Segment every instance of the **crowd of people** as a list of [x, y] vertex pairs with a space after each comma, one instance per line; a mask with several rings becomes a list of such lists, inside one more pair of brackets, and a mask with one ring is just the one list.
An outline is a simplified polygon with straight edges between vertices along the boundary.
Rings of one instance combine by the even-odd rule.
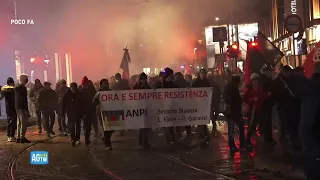
[[[308, 152], [306, 157], [309, 161], [306, 165], [313, 171], [312, 165], [319, 165], [319, 146], [319, 131], [315, 128], [319, 127], [319, 108], [320, 66], [316, 63], [314, 76], [310, 79], [304, 78], [304, 69], [300, 67], [292, 69], [288, 66], [282, 66], [277, 74], [272, 68], [263, 68], [260, 73], [253, 73], [248, 83], [242, 86], [242, 77], [235, 75], [227, 76], [224, 83], [217, 83], [216, 78], [213, 73], [201, 68], [195, 78], [188, 74], [184, 75], [180, 72], [174, 73], [173, 69], [167, 68], [157, 76], [148, 78], [146, 74], [135, 75], [129, 80], [122, 79], [119, 73], [109, 79], [105, 78], [98, 82], [94, 83], [85, 76], [79, 85], [73, 81], [68, 88], [65, 80], [59, 81], [53, 91], [50, 82], [43, 82], [43, 86], [38, 78], [28, 95], [27, 90], [28, 76], [21, 74], [18, 85], [14, 82], [13, 78], [9, 77], [6, 85], [1, 88], [1, 95], [5, 98], [8, 121], [8, 142], [31, 143], [25, 136], [27, 123], [30, 116], [28, 108], [28, 98], [34, 104], [39, 134], [45, 131], [48, 137], [55, 134], [53, 127], [57, 114], [58, 124], [60, 133], [66, 136], [71, 134], [71, 142], [73, 146], [80, 144], [80, 134], [82, 121], [86, 145], [90, 143], [91, 128], [93, 128], [94, 136], [99, 136], [99, 125], [103, 125], [99, 105], [99, 91], [141, 89], [155, 89], [166, 88], [213, 87], [213, 95], [211, 107], [212, 111], [211, 119], [214, 125], [221, 111], [223, 112], [228, 124], [228, 141], [231, 154], [240, 150], [252, 151], [253, 147], [251, 141], [252, 135], [258, 131], [264, 138], [265, 146], [273, 148], [277, 143], [273, 135], [272, 112], [276, 104], [280, 127], [279, 143], [289, 140], [292, 152], [301, 152], [301, 150]], [[191, 127], [169, 127], [166, 136], [168, 144], [175, 144], [183, 128], [185, 128], [187, 136], [192, 136]], [[139, 134], [139, 145], [145, 149], [150, 149], [149, 136], [151, 129], [140, 129]], [[204, 145], [209, 143], [210, 136], [207, 126], [198, 126], [198, 135], [203, 141]], [[104, 131], [103, 138], [107, 150], [113, 150], [110, 139], [114, 131]], [[239, 127], [240, 148], [236, 147], [234, 139], [234, 127], [235, 123]], [[223, 99], [225, 109], [221, 109], [221, 98]], [[248, 123], [248, 128], [246, 136], [244, 123]], [[217, 128], [213, 127], [213, 131], [215, 134]], [[14, 131], [17, 131], [16, 139]]]

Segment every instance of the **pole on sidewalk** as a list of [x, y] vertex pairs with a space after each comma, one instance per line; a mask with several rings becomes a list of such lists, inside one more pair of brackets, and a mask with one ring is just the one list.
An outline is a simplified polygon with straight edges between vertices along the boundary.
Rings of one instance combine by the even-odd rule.
[[295, 44], [296, 46], [294, 34], [293, 32], [292, 37], [292, 41], [293, 39], [292, 45], [293, 43], [292, 51], [293, 49], [294, 64], [294, 68], [298, 67], [297, 66], [296, 61], [296, 57]]

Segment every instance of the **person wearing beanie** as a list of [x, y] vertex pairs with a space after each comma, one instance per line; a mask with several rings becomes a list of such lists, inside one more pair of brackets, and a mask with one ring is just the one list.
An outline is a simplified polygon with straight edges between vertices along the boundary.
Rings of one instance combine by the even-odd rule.
[[[139, 146], [144, 149], [150, 149], [151, 147], [150, 143], [149, 142], [149, 138], [151, 130], [150, 128], [141, 128], [139, 132]], [[134, 90], [143, 89], [151, 89], [151, 88], [147, 81], [148, 77], [147, 76], [144, 72], [142, 72], [139, 77], [139, 81], [137, 82], [133, 88]]]
[[[254, 132], [256, 132], [256, 128], [258, 124], [258, 123], [261, 119], [263, 114], [263, 107], [264, 103], [268, 96], [268, 94], [262, 87], [262, 85], [260, 81], [260, 77], [259, 75], [254, 73], [250, 77], [250, 81], [248, 85], [248, 87], [245, 93], [244, 94], [244, 101], [249, 107], [249, 114], [248, 119], [250, 119], [250, 124], [248, 129], [247, 134], [246, 140], [247, 150], [250, 151], [252, 150], [251, 137]], [[252, 118], [252, 114], [254, 115]]]
[[49, 82], [44, 82], [44, 87], [38, 91], [37, 101], [39, 108], [43, 114], [45, 125], [44, 127], [47, 129], [47, 136], [50, 137], [51, 135], [55, 135], [53, 128], [55, 120], [55, 112], [58, 106], [58, 101], [56, 93], [51, 87], [52, 84]]
[[55, 89], [56, 95], [57, 93], [58, 103], [57, 111], [58, 119], [59, 131], [66, 136], [68, 135], [68, 129], [67, 127], [65, 115], [63, 115], [61, 114], [62, 102], [63, 96], [65, 95], [69, 88], [68, 89], [67, 84], [65, 80], [63, 79], [61, 80], [60, 80], [58, 88]]
[[39, 90], [43, 88], [43, 86], [40, 80], [36, 78], [35, 83], [30, 92], [29, 97], [30, 101], [34, 104], [36, 116], [36, 120], [38, 127], [38, 132], [39, 134], [42, 133], [42, 127], [44, 127], [45, 132], [46, 130], [46, 128], [44, 120], [42, 123], [42, 113], [39, 108], [39, 105], [37, 103], [37, 99]]
[[81, 118], [83, 117], [84, 113], [83, 98], [78, 89], [78, 87], [77, 83], [73, 82], [70, 85], [70, 87], [62, 98], [61, 107], [61, 114], [63, 117], [67, 116], [68, 118], [68, 127], [70, 128], [71, 142], [72, 146], [79, 145], [80, 143], [81, 122]]
[[91, 143], [90, 139], [92, 127], [93, 126], [95, 132], [94, 136], [98, 137], [99, 135], [97, 122], [96, 113], [96, 109], [94, 105], [92, 104], [92, 100], [94, 97], [96, 93], [96, 91], [91, 80], [87, 80], [89, 79], [85, 76], [83, 79], [84, 80], [84, 84], [80, 86], [79, 91], [83, 99], [83, 103], [84, 109], [83, 107], [84, 113], [84, 115], [82, 119], [83, 121], [85, 133], [85, 141], [86, 145], [89, 145]]
[[[167, 67], [166, 69], [165, 67], [164, 73], [163, 80], [157, 84], [156, 89], [178, 88], [178, 86], [174, 84], [173, 79], [174, 81], [174, 74], [173, 70]], [[168, 132], [166, 139], [167, 137], [167, 143], [172, 144], [176, 144], [176, 136], [175, 132], [174, 127], [168, 127]]]
[[12, 77], [8, 77], [7, 81], [7, 85], [1, 87], [1, 97], [4, 97], [5, 99], [5, 103], [7, 118], [7, 132], [8, 142], [16, 142], [15, 133], [17, 126], [17, 115], [15, 107], [14, 90], [15, 83]]
[[96, 107], [96, 114], [101, 124], [103, 129], [104, 129], [104, 138], [103, 138], [106, 150], [109, 151], [113, 150], [112, 149], [111, 139], [112, 135], [114, 132], [114, 130], [106, 130], [104, 126], [104, 121], [105, 121], [104, 117], [101, 116], [100, 101], [99, 102], [100, 96], [100, 92], [103, 91], [108, 91], [112, 90], [109, 87], [109, 81], [106, 79], [102, 79], [99, 84], [100, 84], [99, 90], [96, 94], [93, 99], [93, 103]]
[[14, 92], [15, 103], [15, 107], [17, 114], [17, 143], [30, 143], [30, 142], [27, 138], [26, 140], [25, 134], [27, 129], [27, 125], [28, 119], [30, 116], [28, 108], [28, 101], [26, 84], [28, 83], [28, 76], [26, 75], [20, 75], [19, 82], [19, 84], [15, 87]]
[[80, 87], [82, 87], [86, 86], [89, 80], [87, 76], [84, 76], [81, 81], [81, 83]]
[[250, 77], [250, 81], [253, 81], [260, 78], [260, 75], [256, 73], [253, 73]]
[[[204, 87], [212, 87], [208, 80], [207, 79], [207, 70], [203, 69], [201, 69], [198, 74], [197, 79], [193, 82], [192, 87], [197, 87], [195, 88]], [[199, 125], [198, 128], [200, 133], [200, 137], [204, 140], [201, 146], [208, 147], [210, 138], [207, 125]], [[213, 107], [211, 104], [211, 113], [213, 116]]]

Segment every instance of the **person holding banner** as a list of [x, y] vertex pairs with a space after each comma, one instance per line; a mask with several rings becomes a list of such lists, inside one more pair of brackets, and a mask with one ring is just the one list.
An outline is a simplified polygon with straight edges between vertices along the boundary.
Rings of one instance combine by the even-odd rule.
[[[165, 68], [164, 74], [162, 80], [157, 86], [157, 89], [164, 88], [179, 88], [174, 84], [173, 80], [174, 76], [174, 71], [171, 69], [167, 67], [168, 68]], [[167, 136], [167, 142], [171, 144], [175, 144], [176, 142], [176, 138], [175, 131], [174, 127], [168, 127], [169, 134]]]
[[[208, 82], [207, 77], [207, 70], [203, 69], [202, 68], [199, 72], [199, 73], [196, 80], [193, 82], [192, 87], [212, 87], [210, 83]], [[204, 144], [202, 145], [206, 145], [209, 144], [210, 137], [209, 134], [207, 125], [199, 125], [200, 137], [204, 139]], [[211, 105], [211, 111], [213, 111], [212, 104]], [[212, 112], [211, 113], [213, 116]], [[212, 117], [211, 118], [212, 120]]]
[[[99, 102], [100, 96], [100, 92], [103, 91], [110, 91], [109, 84], [108, 80], [107, 79], [103, 79], [100, 81], [100, 85], [99, 90], [94, 97], [93, 102], [93, 103], [96, 107], [98, 106], [100, 110], [99, 104], [101, 103]], [[104, 143], [107, 151], [111, 151], [112, 149], [111, 140], [110, 140], [112, 135], [114, 131], [106, 131], [104, 128]], [[104, 121], [102, 115], [101, 117], [101, 112], [99, 112], [100, 114], [98, 116], [102, 122], [103, 125], [104, 123]]]
[[[184, 78], [183, 74], [180, 72], [176, 72], [174, 75], [174, 82], [176, 86], [177, 84], [178, 88], [189, 88], [190, 86], [190, 85]], [[192, 134], [191, 130], [191, 126], [187, 126], [185, 127], [187, 135], [187, 136], [191, 136]], [[179, 135], [180, 136], [181, 136], [181, 132], [180, 127], [176, 127], [176, 131]]]
[[[141, 128], [139, 132], [139, 145], [144, 149], [150, 149], [151, 147], [148, 140], [149, 139], [148, 137], [150, 133], [151, 129], [149, 128]], [[133, 89], [137, 90], [138, 89], [151, 89], [151, 88], [147, 82], [148, 77], [147, 76], [145, 73], [141, 73], [139, 77], [139, 81], [134, 85]]]

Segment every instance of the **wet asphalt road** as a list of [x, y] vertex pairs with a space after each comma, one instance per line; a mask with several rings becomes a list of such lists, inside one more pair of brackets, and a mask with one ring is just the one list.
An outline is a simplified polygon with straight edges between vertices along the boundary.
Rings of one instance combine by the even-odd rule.
[[[257, 179], [276, 180], [293, 180], [295, 177], [287, 177], [271, 172], [267, 172], [256, 169], [255, 163], [254, 159], [258, 157], [258, 152], [251, 153], [245, 152], [237, 153], [233, 156], [229, 154], [227, 143], [226, 128], [224, 123], [219, 128], [219, 133], [217, 137], [212, 138], [211, 147], [205, 148], [199, 148], [199, 142], [195, 136], [193, 137], [182, 139], [178, 145], [172, 146], [167, 146], [163, 137], [154, 135], [151, 137], [152, 150], [139, 150], [136, 139], [137, 131], [131, 131], [122, 138], [116, 132], [112, 139], [114, 148], [113, 152], [107, 152], [99, 138], [94, 138], [90, 148], [83, 144], [79, 146], [72, 147], [70, 143], [70, 137], [58, 137], [36, 145], [29, 150], [25, 151], [17, 160], [13, 169], [16, 180], [62, 180], [73, 179], [88, 180], [92, 179], [99, 180], [117, 179], [130, 180], [143, 180], [158, 179], [179, 180], [183, 179], [188, 180], [199, 179], [204, 180], [208, 179], [213, 180], [217, 179], [226, 180], [253, 180]], [[0, 176], [0, 180], [4, 180], [8, 179], [8, 165], [11, 159], [13, 158], [28, 145], [7, 143], [4, 132], [1, 132], [0, 145], [1, 171]], [[29, 158], [29, 153], [33, 150], [42, 150], [49, 151], [49, 165], [41, 166], [30, 165]], [[43, 135], [36, 135], [33, 128], [29, 128], [27, 137], [33, 141], [47, 138]]]

